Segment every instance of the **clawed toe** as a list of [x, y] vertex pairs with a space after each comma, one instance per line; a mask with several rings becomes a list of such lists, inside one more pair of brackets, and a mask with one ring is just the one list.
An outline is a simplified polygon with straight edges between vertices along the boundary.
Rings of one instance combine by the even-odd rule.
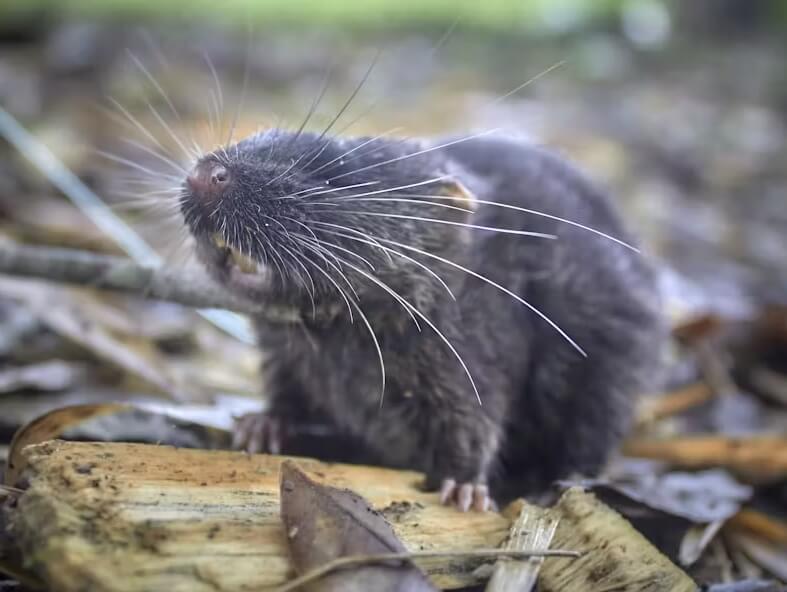
[[232, 441], [232, 448], [245, 451], [251, 454], [266, 452], [272, 454], [279, 454], [282, 448], [283, 426], [281, 420], [264, 413], [253, 413], [244, 415], [236, 419]]
[[471, 482], [457, 483], [455, 479], [448, 478], [443, 481], [440, 490], [440, 502], [446, 505], [451, 504], [455, 504], [460, 511], [465, 512], [471, 509], [482, 512], [496, 509], [496, 505], [489, 495], [489, 490], [487, 485], [483, 483], [475, 483]]

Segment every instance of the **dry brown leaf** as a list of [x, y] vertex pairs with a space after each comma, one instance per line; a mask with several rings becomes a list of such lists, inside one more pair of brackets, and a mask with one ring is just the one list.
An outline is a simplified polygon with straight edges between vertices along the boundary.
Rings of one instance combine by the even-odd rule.
[[98, 416], [111, 414], [130, 409], [129, 405], [107, 403], [109, 404], [93, 404], [69, 406], [52, 411], [41, 416], [19, 429], [15, 434], [12, 440], [8, 456], [5, 472], [5, 484], [12, 486], [16, 483], [25, 465], [24, 458], [21, 452], [27, 446], [56, 438], [68, 428]]
[[[282, 463], [280, 485], [281, 513], [291, 557], [297, 572], [302, 574], [340, 557], [402, 552], [406, 550], [382, 515], [374, 510], [363, 498], [352, 492], [318, 484], [309, 479], [292, 461]], [[377, 591], [424, 592], [436, 590], [419, 570], [408, 562], [395, 561], [388, 564], [380, 563], [336, 572], [307, 584], [304, 589], [322, 592], [360, 592]]]

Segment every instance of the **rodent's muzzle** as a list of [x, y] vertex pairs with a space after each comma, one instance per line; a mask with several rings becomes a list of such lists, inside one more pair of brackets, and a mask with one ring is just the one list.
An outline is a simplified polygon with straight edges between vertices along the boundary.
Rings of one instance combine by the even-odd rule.
[[186, 183], [192, 195], [201, 202], [213, 202], [219, 200], [226, 193], [231, 181], [231, 175], [227, 168], [220, 164], [208, 161], [203, 161], [196, 164], [186, 179]]

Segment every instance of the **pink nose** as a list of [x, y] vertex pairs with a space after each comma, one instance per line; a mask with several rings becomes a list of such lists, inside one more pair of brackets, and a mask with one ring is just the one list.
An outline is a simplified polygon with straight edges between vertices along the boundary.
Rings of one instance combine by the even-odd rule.
[[203, 162], [196, 165], [187, 177], [186, 181], [191, 191], [197, 198], [202, 200], [213, 201], [221, 198], [229, 184], [230, 180], [230, 175], [228, 170], [220, 164], [208, 162]]

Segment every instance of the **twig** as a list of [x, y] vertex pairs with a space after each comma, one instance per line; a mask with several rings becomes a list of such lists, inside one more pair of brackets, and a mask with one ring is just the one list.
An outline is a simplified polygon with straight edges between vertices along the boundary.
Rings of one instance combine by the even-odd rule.
[[506, 558], [515, 559], [525, 559], [533, 557], [552, 557], [577, 558], [581, 556], [580, 552], [565, 550], [544, 550], [536, 549], [520, 550], [498, 549], [480, 549], [465, 551], [421, 551], [340, 557], [316, 568], [276, 589], [275, 592], [290, 592], [339, 569], [394, 561], [406, 561], [425, 558], [492, 559]]
[[0, 496], [7, 496], [16, 497], [23, 494], [24, 490], [14, 487], [6, 485], [0, 484]]
[[[32, 135], [8, 112], [0, 106], [0, 134], [22, 154], [55, 186], [99, 228], [138, 263], [148, 265], [157, 265], [161, 263], [161, 257], [132, 228], [121, 219], [44, 145]], [[199, 314], [226, 332], [244, 342], [253, 342], [253, 337], [244, 319], [228, 311], [210, 310], [199, 310]]]
[[[512, 525], [507, 543], [505, 548], [513, 550], [522, 549], [548, 549], [556, 532], [559, 520], [548, 514], [540, 514], [531, 507], [523, 503], [519, 515]], [[508, 561], [498, 560], [491, 578], [484, 592], [529, 592], [535, 585], [541, 565], [543, 561], [543, 556], [532, 556], [526, 561]]]
[[195, 308], [224, 309], [250, 315], [262, 316], [274, 322], [296, 322], [299, 317], [294, 311], [284, 308], [265, 306], [237, 297], [223, 289], [198, 268], [183, 270], [165, 266], [140, 265], [126, 258], [69, 249], [25, 246], [8, 243], [0, 243], [0, 273], [78, 285], [133, 294], [150, 298], [174, 302]]

